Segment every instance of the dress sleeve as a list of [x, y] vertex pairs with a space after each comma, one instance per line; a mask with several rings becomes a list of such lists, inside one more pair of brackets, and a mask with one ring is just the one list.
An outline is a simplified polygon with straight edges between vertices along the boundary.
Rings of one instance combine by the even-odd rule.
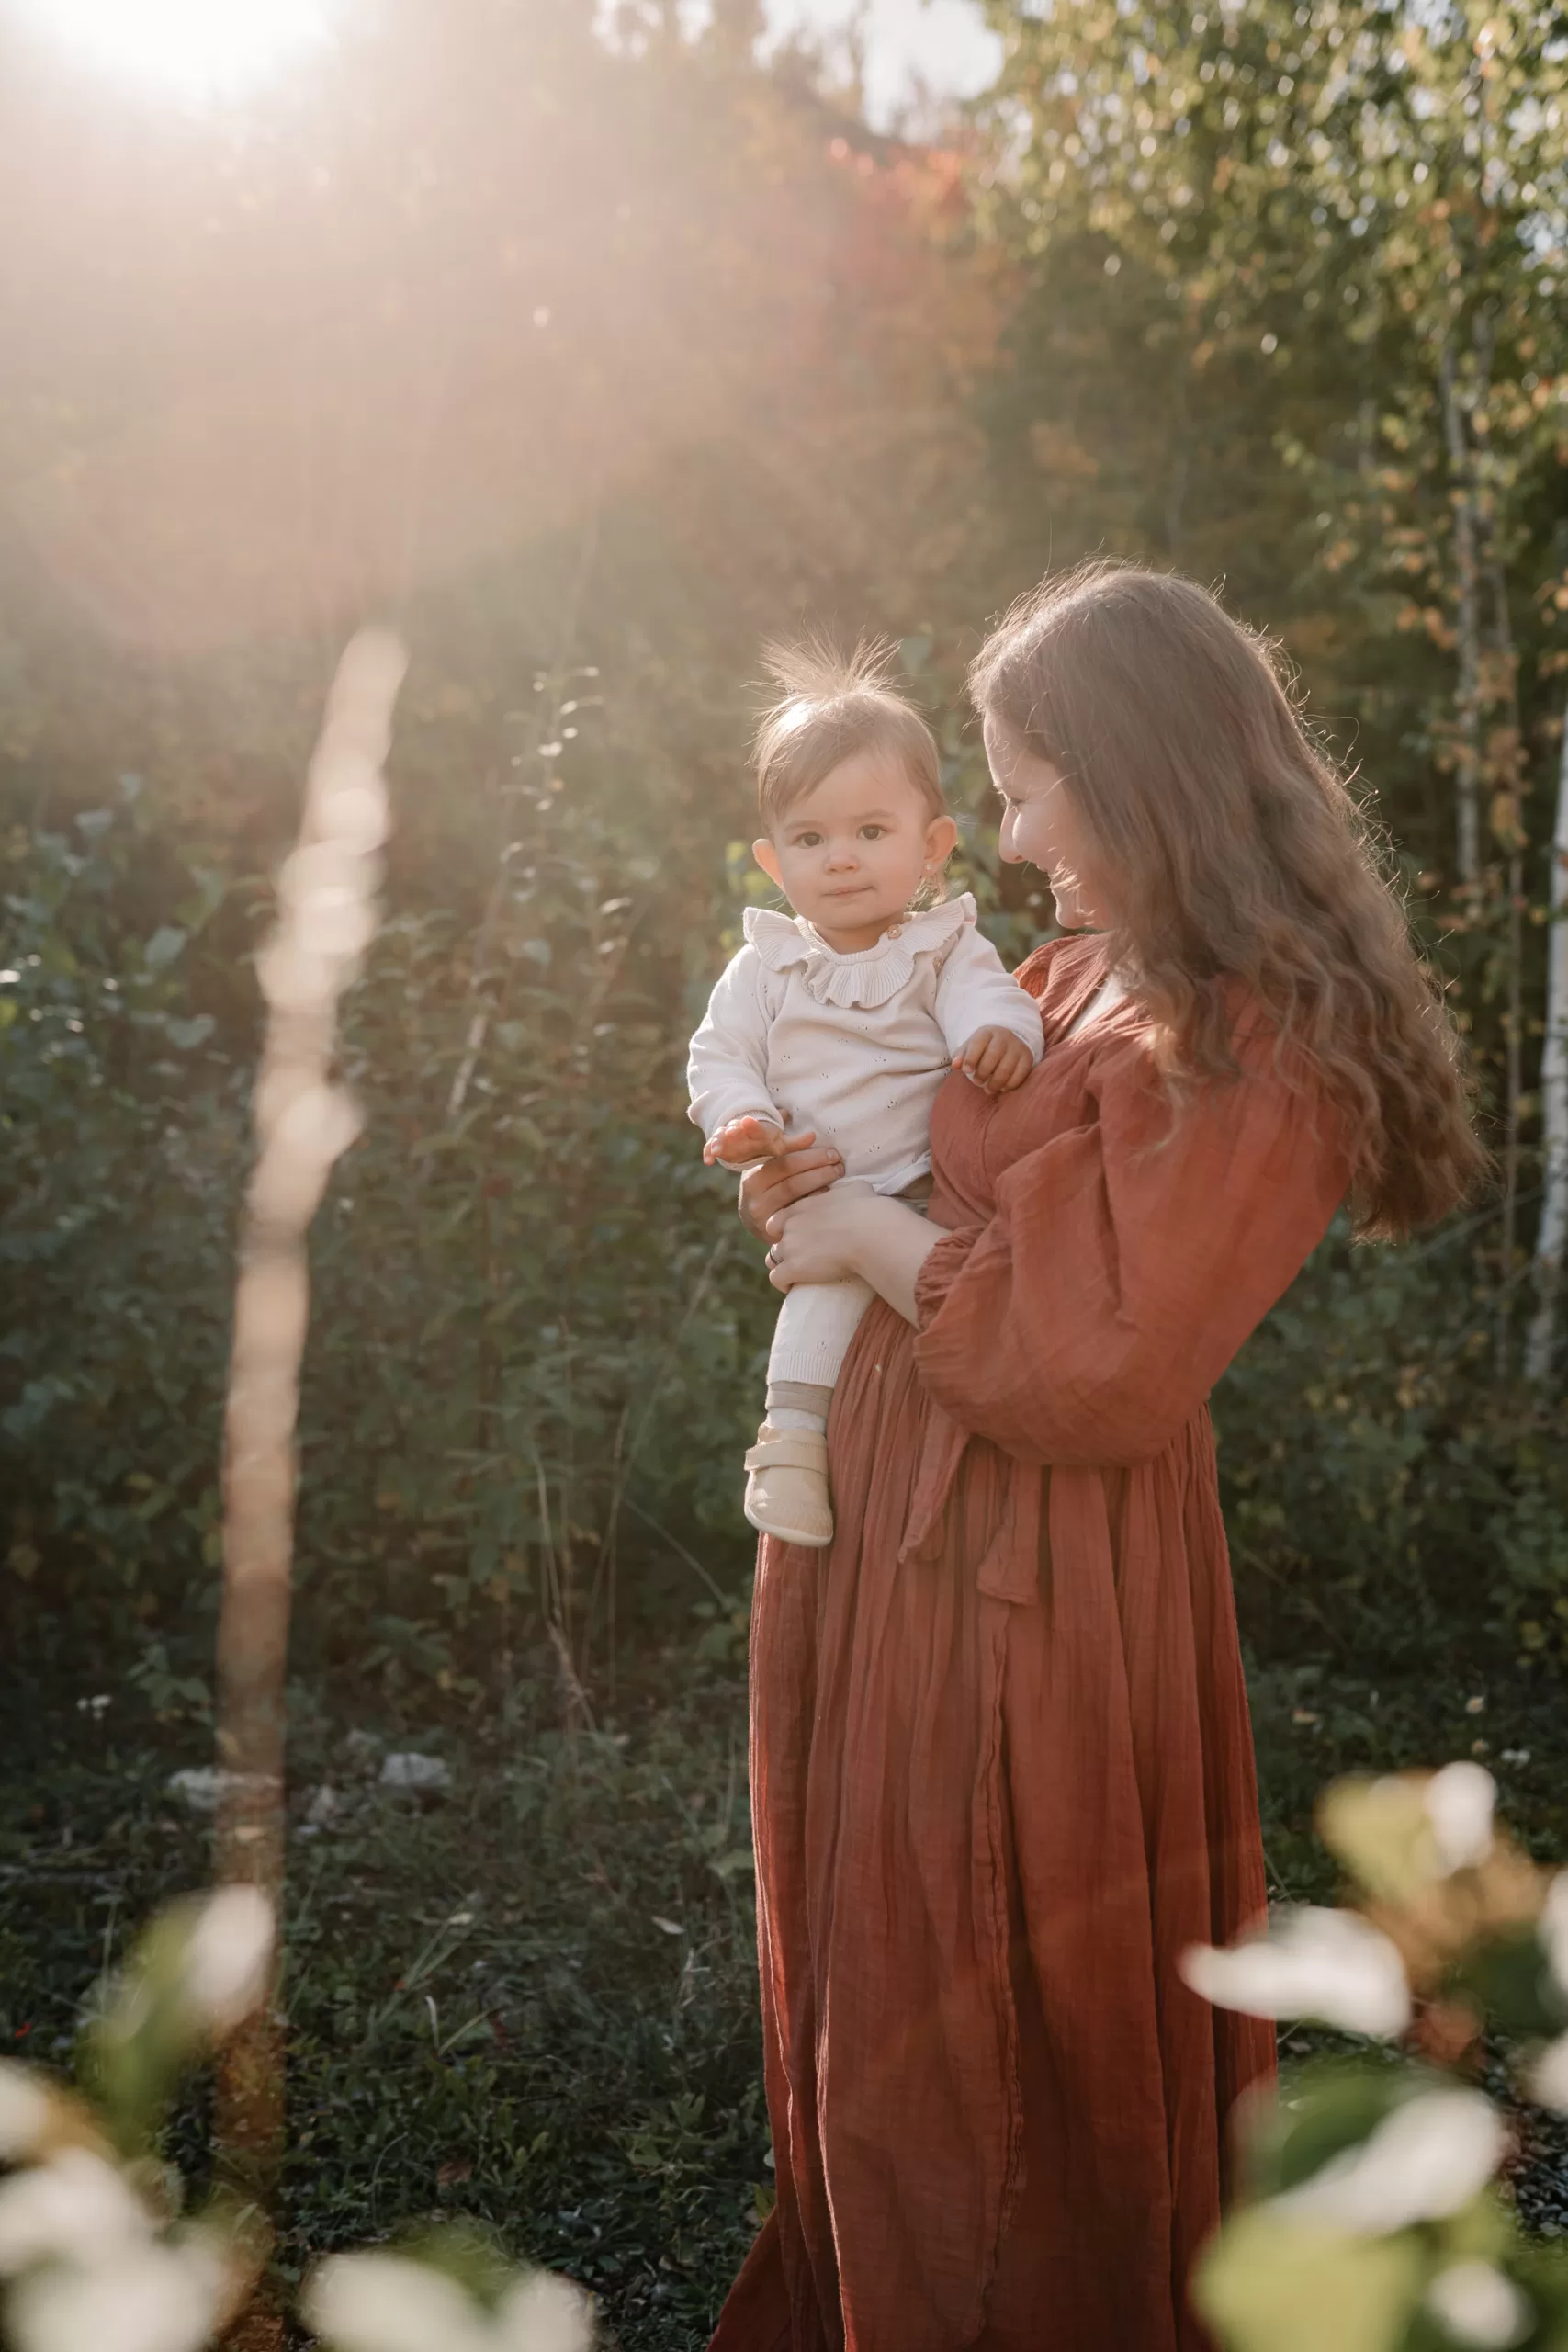
[[1090, 1118], [1018, 1160], [1000, 1179], [990, 1223], [950, 1233], [928, 1256], [918, 1283], [916, 1359], [923, 1385], [955, 1423], [1020, 1458], [1043, 1464], [1119, 1467], [1154, 1457], [1177, 1435], [1322, 1237], [1345, 1189], [1347, 1171], [1333, 1115], [1274, 1070], [1270, 1048], [1246, 1054], [1238, 1079], [1207, 1084], [1173, 1110], [1140, 1040], [1111, 1039], [1091, 1081]]
[[934, 1007], [950, 1056], [958, 1053], [980, 1029], [990, 1026], [1006, 1027], [1029, 1046], [1035, 1065], [1041, 1060], [1044, 1045], [1039, 1006], [1006, 969], [993, 944], [971, 923], [954, 938], [941, 969]]
[[691, 1041], [687, 1071], [691, 1118], [708, 1138], [731, 1120], [750, 1114], [784, 1124], [769, 1095], [766, 1078], [770, 1021], [764, 996], [764, 967], [754, 947], [747, 944], [735, 956], [715, 986], [703, 1021]]

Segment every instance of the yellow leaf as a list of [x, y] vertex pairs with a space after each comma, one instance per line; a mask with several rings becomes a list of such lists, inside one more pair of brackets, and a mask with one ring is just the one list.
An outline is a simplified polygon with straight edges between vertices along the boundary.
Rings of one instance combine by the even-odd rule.
[[1426, 1775], [1399, 1773], [1372, 1781], [1354, 1778], [1337, 1781], [1324, 1792], [1318, 1805], [1318, 1826], [1325, 1842], [1371, 1894], [1382, 1901], [1409, 1902], [1443, 1872], [1426, 1802]]
[[1337, 2352], [1395, 2352], [1424, 2287], [1426, 2262], [1412, 2236], [1359, 2239], [1285, 2221], [1262, 2205], [1239, 2214], [1228, 2223], [1200, 2263], [1193, 2290], [1199, 2310], [1233, 2352], [1319, 2352], [1326, 2345]]

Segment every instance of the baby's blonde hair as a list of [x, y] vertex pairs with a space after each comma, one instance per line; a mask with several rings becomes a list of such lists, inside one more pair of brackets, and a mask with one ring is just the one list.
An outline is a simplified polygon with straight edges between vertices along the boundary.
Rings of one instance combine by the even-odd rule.
[[764, 669], [780, 693], [761, 717], [753, 748], [760, 810], [770, 831], [840, 763], [864, 752], [883, 752], [897, 762], [921, 797], [931, 818], [944, 814], [938, 745], [930, 727], [895, 683], [898, 649], [888, 641], [861, 639], [847, 656], [824, 639], [814, 637], [795, 642], [771, 642], [764, 650]]

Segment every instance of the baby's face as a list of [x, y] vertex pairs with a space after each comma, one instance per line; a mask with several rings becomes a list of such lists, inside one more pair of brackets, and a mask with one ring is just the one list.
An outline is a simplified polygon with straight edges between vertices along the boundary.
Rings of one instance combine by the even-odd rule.
[[841, 953], [873, 945], [905, 912], [924, 879], [939, 871], [955, 843], [956, 828], [951, 817], [932, 818], [919, 786], [886, 754], [866, 752], [847, 758], [790, 809], [771, 836], [754, 843], [754, 854], [796, 910]]

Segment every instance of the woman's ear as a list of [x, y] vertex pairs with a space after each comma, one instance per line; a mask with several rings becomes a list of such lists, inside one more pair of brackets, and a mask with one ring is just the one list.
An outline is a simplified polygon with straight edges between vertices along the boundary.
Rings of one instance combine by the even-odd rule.
[[769, 837], [762, 837], [753, 842], [752, 852], [755, 862], [779, 888], [784, 889], [782, 871], [774, 844]]
[[928, 870], [935, 872], [944, 865], [957, 845], [959, 836], [956, 821], [952, 816], [945, 814], [931, 820], [927, 829], [925, 846], [925, 859]]

